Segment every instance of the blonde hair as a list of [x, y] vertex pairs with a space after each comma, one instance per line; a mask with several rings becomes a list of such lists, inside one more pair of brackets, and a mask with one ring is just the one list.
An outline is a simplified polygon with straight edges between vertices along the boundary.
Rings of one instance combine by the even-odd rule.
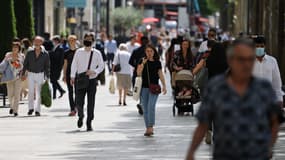
[[70, 39], [74, 39], [77, 40], [77, 36], [75, 35], [69, 35], [68, 38], [68, 42]]

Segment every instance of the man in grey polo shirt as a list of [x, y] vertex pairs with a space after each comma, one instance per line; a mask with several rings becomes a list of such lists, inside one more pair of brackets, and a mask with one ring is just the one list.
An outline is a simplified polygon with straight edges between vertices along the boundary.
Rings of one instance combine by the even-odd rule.
[[[50, 76], [50, 61], [49, 56], [47, 52], [42, 46], [43, 42], [43, 38], [37, 35], [34, 39], [34, 49], [29, 51], [28, 52], [25, 59], [24, 64], [22, 75], [22, 80], [26, 80], [26, 76], [28, 78], [29, 90], [28, 98], [29, 102], [29, 108], [28, 115], [32, 115], [34, 111], [34, 107], [35, 107], [35, 114], [36, 116], [40, 116], [40, 112], [41, 110], [40, 106], [41, 102], [41, 94], [40, 96], [41, 91], [41, 87], [44, 82], [44, 80], [49, 78]], [[36, 106], [34, 106], [34, 98], [35, 95], [36, 95]], [[35, 91], [37, 93], [35, 94], [34, 94]]]

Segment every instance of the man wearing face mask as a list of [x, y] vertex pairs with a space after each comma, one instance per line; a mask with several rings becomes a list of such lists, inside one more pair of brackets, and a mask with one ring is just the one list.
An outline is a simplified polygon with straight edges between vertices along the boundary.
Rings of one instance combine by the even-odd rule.
[[254, 68], [253, 73], [256, 77], [263, 78], [267, 80], [271, 83], [276, 94], [278, 99], [278, 101], [282, 107], [283, 101], [283, 93], [281, 87], [282, 87], [282, 83], [279, 69], [278, 64], [275, 58], [267, 54], [266, 55], [265, 48], [266, 41], [264, 36], [258, 36], [253, 38], [255, 42], [256, 48], [256, 59]]
[[[94, 117], [95, 98], [97, 85], [96, 77], [103, 71], [104, 67], [104, 62], [100, 52], [92, 47], [94, 39], [93, 34], [89, 33], [85, 34], [83, 43], [85, 47], [78, 49], [75, 53], [74, 58], [72, 62], [71, 69], [71, 85], [75, 85], [76, 93], [75, 91], [76, 97], [76, 105], [78, 112], [78, 116], [79, 118], [77, 124], [78, 128], [81, 128], [83, 125], [84, 111], [83, 106], [84, 108], [84, 101], [87, 94], [87, 123], [86, 121], [87, 127], [87, 131], [92, 131], [92, 121]], [[80, 84], [80, 77], [83, 77], [87, 75], [87, 83]]]

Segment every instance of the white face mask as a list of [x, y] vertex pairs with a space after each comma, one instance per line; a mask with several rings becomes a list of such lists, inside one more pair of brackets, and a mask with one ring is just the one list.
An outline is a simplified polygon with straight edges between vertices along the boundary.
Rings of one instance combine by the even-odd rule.
[[259, 47], [257, 48], [256, 49], [256, 55], [257, 57], [261, 57], [265, 55], [265, 48]]

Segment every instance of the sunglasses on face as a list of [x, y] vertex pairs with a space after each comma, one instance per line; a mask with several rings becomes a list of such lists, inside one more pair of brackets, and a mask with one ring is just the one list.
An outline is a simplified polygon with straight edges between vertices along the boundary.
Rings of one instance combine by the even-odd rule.
[[250, 63], [254, 63], [255, 59], [255, 57], [254, 56], [248, 57], [236, 56], [235, 59], [236, 60], [240, 63], [244, 63], [249, 62]]

